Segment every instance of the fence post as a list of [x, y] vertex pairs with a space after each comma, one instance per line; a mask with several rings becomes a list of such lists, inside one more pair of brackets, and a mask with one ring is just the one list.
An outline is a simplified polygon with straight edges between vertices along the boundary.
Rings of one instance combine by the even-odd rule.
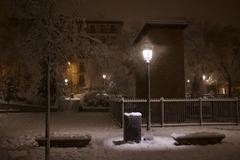
[[121, 101], [121, 116], [122, 120], [120, 121], [122, 121], [121, 126], [121, 128], [124, 128], [124, 98], [122, 98]]
[[200, 96], [199, 100], [200, 104], [200, 125], [203, 125], [203, 109], [202, 98]]
[[161, 118], [161, 127], [164, 127], [164, 115], [165, 117], [164, 112], [164, 99], [165, 98], [161, 97], [161, 115], [162, 113]]
[[236, 123], [238, 126], [239, 122], [239, 110], [238, 97], [236, 97]]

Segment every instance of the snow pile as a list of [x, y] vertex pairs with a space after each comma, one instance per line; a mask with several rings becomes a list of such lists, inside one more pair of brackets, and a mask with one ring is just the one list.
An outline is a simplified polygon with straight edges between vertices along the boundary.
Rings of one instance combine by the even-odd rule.
[[108, 148], [116, 150], [146, 150], [144, 151], [151, 150], [160, 150], [158, 151], [165, 150], [172, 150], [184, 148], [189, 147], [191, 146], [177, 146], [173, 143], [177, 142], [172, 138], [170, 137], [166, 137], [154, 136], [154, 139], [152, 140], [143, 140], [139, 143], [133, 142], [123, 142], [123, 141], [122, 137], [118, 137], [112, 138], [107, 139], [104, 143], [104, 145]]
[[25, 136], [15, 137], [8, 137], [6, 136], [0, 137], [0, 148], [4, 148], [13, 150], [15, 149], [19, 149], [33, 147], [39, 146], [38, 145], [35, 140], [34, 137], [33, 137], [26, 135]]
[[17, 150], [13, 150], [15, 151], [10, 151], [8, 152], [9, 158], [11, 160], [22, 160], [20, 159], [24, 160], [22, 159], [26, 160], [29, 160], [30, 158], [30, 153], [28, 151], [24, 150], [19, 150], [21, 151]]

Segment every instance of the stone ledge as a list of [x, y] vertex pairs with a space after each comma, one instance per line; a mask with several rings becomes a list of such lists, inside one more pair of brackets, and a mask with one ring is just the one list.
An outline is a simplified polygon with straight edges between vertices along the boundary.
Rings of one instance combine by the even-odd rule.
[[171, 135], [176, 142], [177, 142], [176, 145], [203, 145], [214, 144], [221, 143], [222, 141], [225, 137], [225, 135], [223, 134], [211, 132], [195, 132], [197, 133], [183, 134], [173, 134]]
[[[55, 137], [51, 137], [50, 140], [50, 146], [53, 147], [84, 147], [88, 145], [91, 140], [91, 136], [89, 135], [87, 135], [85, 136], [69, 137], [65, 136], [59, 137], [61, 136]], [[45, 137], [40, 137], [35, 139], [39, 145], [40, 146], [45, 146]]]

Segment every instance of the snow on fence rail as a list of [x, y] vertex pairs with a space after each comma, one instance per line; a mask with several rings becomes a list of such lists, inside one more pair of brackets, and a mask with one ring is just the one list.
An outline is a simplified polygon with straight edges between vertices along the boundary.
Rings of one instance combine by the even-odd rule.
[[[210, 99], [201, 98], [197, 99], [167, 99], [162, 98], [158, 99], [151, 99], [151, 122], [152, 126], [170, 126], [193, 125], [203, 125], [226, 124], [238, 124], [239, 122], [240, 111], [239, 110], [239, 102], [238, 98]], [[115, 99], [111, 101], [110, 106], [110, 112], [118, 124], [123, 128], [124, 122], [123, 114], [126, 112], [138, 112], [142, 113], [142, 124], [146, 125], [147, 120], [148, 108], [148, 104], [146, 99], [123, 99]]]

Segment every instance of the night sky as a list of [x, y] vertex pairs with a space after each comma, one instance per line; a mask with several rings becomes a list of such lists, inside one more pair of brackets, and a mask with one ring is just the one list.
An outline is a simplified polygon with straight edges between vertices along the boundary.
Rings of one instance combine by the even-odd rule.
[[[218, 23], [222, 23], [240, 26], [240, 10], [239, 12], [240, 4], [239, 0], [186, 0], [117, 0], [83, 0], [81, 4], [83, 5], [82, 12], [84, 14], [89, 15], [104, 14], [102, 15], [112, 18], [116, 18], [115, 17], [120, 19], [134, 21], [148, 19], [174, 18], [179, 18], [183, 17], [188, 18], [202, 19], [207, 20], [214, 21]], [[70, 7], [71, 3], [67, 2]], [[67, 6], [67, 4], [64, 5]]]
[[[85, 18], [93, 17], [98, 18], [104, 17], [111, 20], [122, 20], [126, 22], [140, 22], [144, 20], [169, 19], [175, 19], [182, 18], [202, 20], [207, 20], [216, 23], [220, 23], [224, 25], [231, 25], [235, 26], [240, 27], [240, 1], [238, 0], [57, 0], [58, 4], [58, 9], [59, 13], [67, 15], [72, 15], [73, 11], [82, 17], [87, 17]], [[1, 17], [5, 17], [15, 11], [11, 6], [9, 0], [1, 0], [1, 8], [0, 13]]]

